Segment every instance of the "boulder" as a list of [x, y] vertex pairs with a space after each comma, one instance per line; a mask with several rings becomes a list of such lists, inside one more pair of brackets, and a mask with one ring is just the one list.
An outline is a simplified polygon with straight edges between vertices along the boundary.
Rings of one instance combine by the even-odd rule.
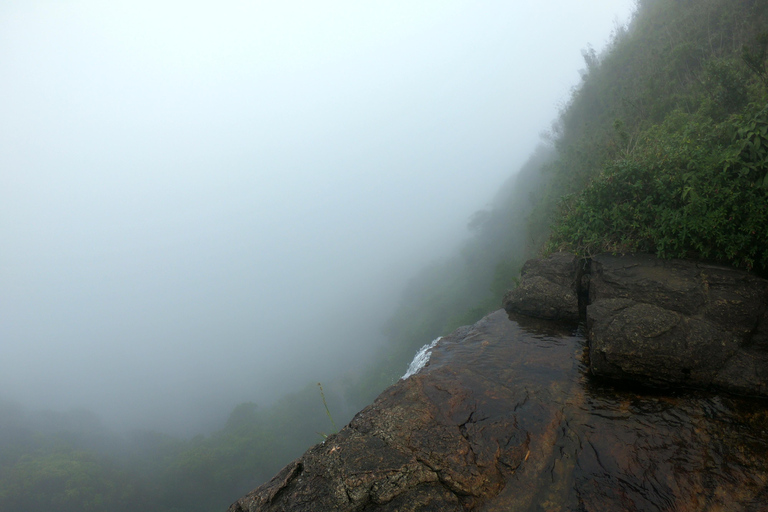
[[557, 252], [544, 259], [531, 259], [522, 266], [520, 283], [516, 288], [507, 293], [503, 300], [503, 307], [507, 312], [520, 314], [541, 319], [578, 321], [579, 317], [579, 282], [581, 275], [580, 260], [574, 254], [563, 252]]
[[768, 303], [768, 282], [746, 272], [724, 267], [683, 260], [662, 260], [649, 255], [615, 256], [604, 254], [592, 258], [590, 265], [589, 303], [586, 312], [591, 371], [594, 375], [658, 385], [715, 386], [742, 393], [768, 395], [768, 346], [766, 310]]

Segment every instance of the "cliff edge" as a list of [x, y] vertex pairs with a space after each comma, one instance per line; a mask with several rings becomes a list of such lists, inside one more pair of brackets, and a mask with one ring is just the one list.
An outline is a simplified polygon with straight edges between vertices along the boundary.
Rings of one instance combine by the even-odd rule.
[[387, 389], [338, 433], [315, 446], [269, 481], [234, 503], [228, 512], [333, 510], [338, 511], [504, 511], [701, 510], [705, 509], [765, 511], [768, 500], [768, 440], [768, 408], [751, 399], [696, 392], [668, 395], [604, 386], [590, 377], [585, 356], [586, 338], [571, 324], [533, 319], [499, 310], [435, 343], [426, 366]]

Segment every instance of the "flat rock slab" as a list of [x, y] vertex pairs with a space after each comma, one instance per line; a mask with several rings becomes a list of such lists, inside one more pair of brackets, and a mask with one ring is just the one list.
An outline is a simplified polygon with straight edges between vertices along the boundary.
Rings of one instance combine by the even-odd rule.
[[740, 393], [768, 396], [768, 323], [766, 313], [768, 306], [768, 281], [739, 270], [691, 261], [659, 259], [649, 255], [598, 255], [592, 259], [589, 278], [589, 305], [586, 310], [590, 355], [590, 369], [594, 375], [661, 386], [714, 387]]
[[512, 322], [501, 309], [474, 325], [441, 340], [433, 351], [429, 363], [419, 373], [390, 387], [340, 431], [283, 469], [276, 477], [230, 506], [229, 512], [332, 510], [337, 511], [484, 511], [720, 510], [768, 511], [768, 414], [764, 402], [691, 393], [674, 397], [642, 394], [605, 387], [589, 381], [582, 359], [585, 339], [548, 322], [519, 318]]
[[606, 253], [593, 257], [590, 264], [589, 303], [594, 303], [602, 299], [623, 298], [650, 304], [689, 316], [699, 315], [727, 330], [747, 335], [753, 331], [765, 310], [768, 299], [768, 281], [741, 270], [686, 260], [664, 260], [646, 254], [615, 256]]

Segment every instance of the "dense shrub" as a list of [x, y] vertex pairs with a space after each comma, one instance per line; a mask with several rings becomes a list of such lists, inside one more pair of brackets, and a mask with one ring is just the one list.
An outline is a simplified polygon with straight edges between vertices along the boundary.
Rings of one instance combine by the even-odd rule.
[[616, 252], [648, 251], [663, 257], [694, 257], [765, 272], [768, 267], [768, 183], [766, 177], [768, 158], [768, 107], [753, 113], [757, 108], [751, 107], [746, 115], [733, 116], [723, 123], [717, 124], [705, 116], [675, 112], [661, 125], [649, 129], [632, 153], [609, 164], [582, 193], [565, 198], [561, 206], [563, 217], [554, 228], [548, 249], [570, 249], [585, 254], [605, 251]]
[[[618, 32], [610, 48], [593, 63], [559, 119], [556, 141], [560, 158], [549, 167], [550, 176], [538, 212], [550, 212], [558, 202], [558, 211], [550, 217], [551, 237], [545, 250], [569, 249], [580, 253], [646, 251], [665, 257], [692, 257], [768, 273], [768, 210], [766, 192], [768, 185], [768, 32], [768, 3], [751, 0], [703, 0], [695, 4], [670, 0], [641, 0], [631, 26]], [[543, 225], [542, 219], [533, 219], [531, 226]]]

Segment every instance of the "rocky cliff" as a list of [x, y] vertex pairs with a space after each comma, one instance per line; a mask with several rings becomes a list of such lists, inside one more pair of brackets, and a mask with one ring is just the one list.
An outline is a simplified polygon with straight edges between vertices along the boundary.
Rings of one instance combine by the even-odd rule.
[[[585, 338], [574, 324], [525, 318], [499, 310], [471, 327], [462, 328], [437, 343], [425, 368], [387, 389], [345, 427], [283, 469], [276, 477], [233, 504], [229, 512], [330, 510], [351, 511], [549, 510], [553, 511], [642, 510], [768, 510], [768, 410], [763, 401], [694, 391], [661, 394], [606, 385], [589, 377]], [[546, 278], [574, 292], [577, 307], [582, 275], [549, 274]], [[607, 278], [605, 272], [591, 274], [596, 281]], [[627, 300], [620, 297], [606, 297], [599, 300]], [[579, 274], [583, 267], [571, 265]]]

